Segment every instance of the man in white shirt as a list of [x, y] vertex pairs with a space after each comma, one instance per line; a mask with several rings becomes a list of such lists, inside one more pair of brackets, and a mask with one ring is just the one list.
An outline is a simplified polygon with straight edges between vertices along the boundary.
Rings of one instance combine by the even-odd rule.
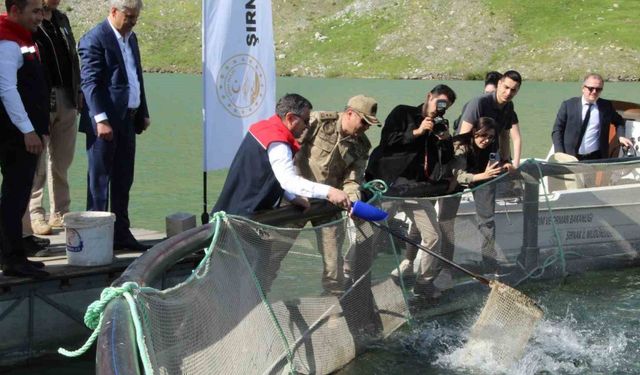
[[149, 127], [150, 121], [146, 100], [137, 37], [133, 30], [143, 6], [142, 0], [110, 0], [110, 10], [108, 18], [89, 31], [80, 39], [78, 48], [81, 64], [81, 86], [86, 105], [83, 106], [79, 128], [87, 136], [88, 174], [88, 188], [87, 209], [93, 211], [106, 211], [110, 208], [116, 217], [114, 228], [114, 250], [124, 249], [142, 251], [149, 247], [138, 242], [131, 233], [128, 212], [129, 194], [134, 178], [134, 171], [136, 135], [141, 133]]
[[632, 147], [633, 143], [628, 139], [624, 137], [625, 131], [625, 123], [621, 116], [617, 113], [610, 101], [600, 98], [601, 93], [604, 87], [604, 80], [599, 74], [591, 73], [584, 78], [582, 85], [582, 96], [569, 99], [561, 104], [552, 132], [552, 136], [555, 152], [561, 152], [574, 156], [579, 160], [586, 160], [603, 159], [609, 157], [609, 142], [610, 124], [615, 125], [616, 136], [623, 147]]
[[33, 33], [42, 19], [42, 0], [6, 0], [5, 4], [7, 8], [7, 14], [0, 15], [0, 91], [0, 167], [3, 177], [0, 195], [0, 226], [2, 271], [5, 276], [13, 276], [43, 278], [48, 276], [43, 263], [29, 261], [26, 257], [22, 237], [22, 217], [27, 207], [38, 157], [43, 148], [43, 138], [48, 132], [48, 89], [37, 49], [32, 38]]
[[[307, 99], [297, 94], [287, 94], [278, 101], [275, 115], [266, 120], [257, 122], [250, 127], [235, 155], [221, 193], [212, 212], [224, 211], [229, 214], [249, 216], [259, 211], [271, 209], [279, 206], [283, 199], [307, 209], [309, 205], [308, 198], [316, 198], [325, 199], [337, 206], [346, 210], [350, 208], [351, 204], [348, 194], [329, 185], [313, 182], [300, 176], [294, 165], [293, 157], [301, 149], [297, 139], [309, 125], [312, 106]], [[255, 266], [263, 291], [268, 292], [282, 262], [297, 235], [293, 233], [282, 233], [285, 238], [284, 242], [275, 239], [269, 242], [262, 239], [250, 240], [253, 244], [262, 243], [265, 248], [261, 248], [259, 252], [252, 252], [257, 258], [250, 260]]]
[[348, 195], [343, 191], [325, 184], [316, 183], [299, 176], [294, 165], [293, 156], [301, 147], [296, 139], [309, 125], [312, 106], [308, 100], [297, 94], [287, 94], [279, 100], [276, 106], [276, 115], [252, 125], [236, 153], [223, 188], [213, 210], [244, 216], [249, 216], [258, 211], [277, 207], [283, 198], [294, 204], [309, 208], [308, 198], [316, 198], [325, 199], [344, 209], [349, 209], [351, 204]]

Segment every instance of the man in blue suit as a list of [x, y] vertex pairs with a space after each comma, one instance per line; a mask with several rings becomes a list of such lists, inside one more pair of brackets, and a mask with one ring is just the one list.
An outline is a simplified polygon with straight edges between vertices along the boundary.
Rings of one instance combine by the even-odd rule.
[[142, 0], [110, 0], [110, 9], [108, 18], [89, 31], [80, 39], [78, 51], [81, 62], [81, 85], [85, 101], [80, 120], [80, 131], [86, 133], [86, 145], [88, 157], [88, 189], [87, 206], [90, 211], [107, 211], [110, 196], [110, 209], [116, 216], [114, 231], [114, 250], [124, 249], [145, 251], [148, 247], [138, 242], [131, 233], [128, 214], [129, 192], [134, 180], [135, 136], [149, 127], [150, 122], [145, 95], [138, 43], [133, 29], [143, 6]]
[[610, 101], [600, 98], [604, 85], [604, 79], [598, 74], [591, 73], [585, 77], [582, 87], [582, 96], [569, 99], [561, 104], [552, 132], [552, 138], [555, 152], [561, 152], [574, 156], [579, 160], [591, 160], [609, 158], [609, 138], [610, 124], [615, 124], [616, 134], [621, 145], [625, 147], [633, 147], [632, 141], [624, 137], [625, 131], [625, 121], [616, 111]]

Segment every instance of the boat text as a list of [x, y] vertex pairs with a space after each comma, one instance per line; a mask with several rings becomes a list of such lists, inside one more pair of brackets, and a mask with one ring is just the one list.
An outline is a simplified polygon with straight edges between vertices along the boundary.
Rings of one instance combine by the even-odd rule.
[[591, 223], [593, 220], [593, 216], [592, 212], [587, 214], [569, 214], [554, 216], [543, 216], [539, 217], [538, 221], [538, 225], [550, 225], [552, 221], [556, 224], [564, 224]]
[[565, 241], [574, 240], [605, 239], [609, 239], [613, 237], [613, 235], [607, 229], [603, 228], [594, 228], [590, 229], [582, 228], [584, 229], [570, 230], [567, 231]]

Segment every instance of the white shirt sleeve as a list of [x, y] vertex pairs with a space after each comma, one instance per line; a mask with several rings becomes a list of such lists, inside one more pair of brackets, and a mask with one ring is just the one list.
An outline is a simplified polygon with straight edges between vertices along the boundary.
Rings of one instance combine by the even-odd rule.
[[108, 122], [108, 117], [105, 112], [102, 112], [102, 113], [95, 115], [94, 118], [95, 122], [98, 123], [107, 120]]
[[291, 200], [296, 195], [309, 198], [315, 198], [326, 199], [330, 188], [330, 186], [310, 181], [299, 176], [296, 172], [293, 161], [293, 155], [289, 145], [283, 142], [272, 142], [267, 149], [270, 164], [277, 180], [285, 191], [285, 198]]
[[19, 45], [13, 41], [3, 40], [0, 43], [0, 71], [0, 98], [13, 124], [24, 134], [34, 131], [33, 125], [29, 119], [23, 103], [17, 88], [17, 71], [22, 67], [23, 61], [23, 57]]

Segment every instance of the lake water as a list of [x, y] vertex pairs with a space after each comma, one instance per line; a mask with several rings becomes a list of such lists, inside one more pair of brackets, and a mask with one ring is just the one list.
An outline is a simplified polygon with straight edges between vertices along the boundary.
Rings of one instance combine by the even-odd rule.
[[[201, 118], [201, 76], [173, 74], [149, 74], [145, 76], [152, 122], [150, 130], [138, 138], [136, 161], [135, 181], [131, 192], [130, 215], [134, 226], [160, 230], [164, 230], [164, 217], [178, 211], [195, 213], [198, 217], [203, 210]], [[425, 93], [438, 83], [449, 84], [456, 92], [459, 98], [446, 115], [451, 121], [459, 116], [463, 104], [481, 91], [483, 83], [476, 81], [402, 81], [351, 79], [317, 79], [279, 78], [277, 82], [277, 96], [292, 92], [300, 93], [309, 99], [317, 110], [342, 110], [350, 96], [362, 93], [375, 97], [379, 102], [379, 117], [383, 120], [393, 107], [399, 104], [417, 105], [423, 101]], [[514, 102], [520, 120], [523, 137], [523, 155], [529, 157], [545, 157], [550, 146], [551, 129], [561, 100], [580, 94], [580, 83], [525, 82]], [[76, 156], [71, 169], [72, 210], [83, 210], [86, 197], [86, 155], [84, 149], [84, 134], [79, 134]], [[640, 101], [640, 86], [636, 83], [606, 83], [603, 97], [629, 101]], [[208, 172], [208, 208], [212, 207], [222, 187], [226, 171]], [[367, 133], [374, 145], [379, 143], [380, 128], [371, 128]]]
[[[635, 269], [615, 272], [603, 272], [579, 278], [569, 278], [564, 285], [547, 284], [530, 287], [526, 291], [544, 306], [546, 314], [521, 367], [509, 370], [508, 374], [629, 374], [640, 373], [638, 334], [640, 319], [640, 276]], [[152, 122], [150, 130], [138, 139], [136, 177], [131, 196], [130, 213], [133, 226], [163, 230], [165, 216], [175, 212], [189, 212], [199, 216], [203, 209], [202, 196], [201, 87], [200, 76], [147, 74], [146, 79]], [[341, 374], [492, 374], [497, 369], [468, 370], [449, 356], [461, 343], [480, 306], [476, 307], [433, 320], [421, 321], [411, 328], [405, 328], [349, 365]], [[419, 104], [428, 90], [438, 83], [447, 83], [458, 93], [458, 100], [446, 116], [451, 120], [457, 117], [463, 104], [482, 90], [482, 83], [467, 81], [406, 81], [278, 78], [278, 96], [288, 92], [297, 92], [309, 98], [318, 110], [341, 110], [350, 96], [362, 93], [378, 98], [381, 120], [397, 104]], [[580, 83], [525, 82], [514, 102], [519, 116], [524, 142], [523, 156], [544, 157], [549, 149], [551, 128], [561, 100], [580, 94]], [[85, 374], [93, 372], [93, 358], [47, 362], [36, 361], [31, 365], [0, 372], [15, 374]], [[84, 150], [84, 135], [78, 135], [76, 158], [70, 172], [72, 210], [83, 210], [86, 191], [86, 158]], [[607, 83], [602, 97], [639, 102], [640, 86], [636, 83]], [[212, 206], [223, 184], [226, 171], [208, 173], [208, 208]], [[368, 133], [375, 146], [379, 140], [379, 128], [373, 128]]]
[[[358, 358], [338, 374], [343, 375], [369, 374], [444, 375], [506, 374], [511, 375], [580, 374], [640, 374], [640, 274], [637, 269], [595, 272], [585, 276], [567, 278], [563, 284], [548, 284], [530, 285], [521, 289], [540, 304], [545, 312], [544, 318], [538, 325], [521, 361], [506, 370], [490, 364], [482, 353], [476, 353], [470, 360], [462, 362], [456, 356], [456, 350], [462, 347], [468, 329], [474, 323], [481, 306], [477, 306], [428, 321], [418, 319], [414, 327], [404, 329], [396, 333], [388, 340]], [[469, 368], [469, 363], [474, 363], [479, 367]]]

